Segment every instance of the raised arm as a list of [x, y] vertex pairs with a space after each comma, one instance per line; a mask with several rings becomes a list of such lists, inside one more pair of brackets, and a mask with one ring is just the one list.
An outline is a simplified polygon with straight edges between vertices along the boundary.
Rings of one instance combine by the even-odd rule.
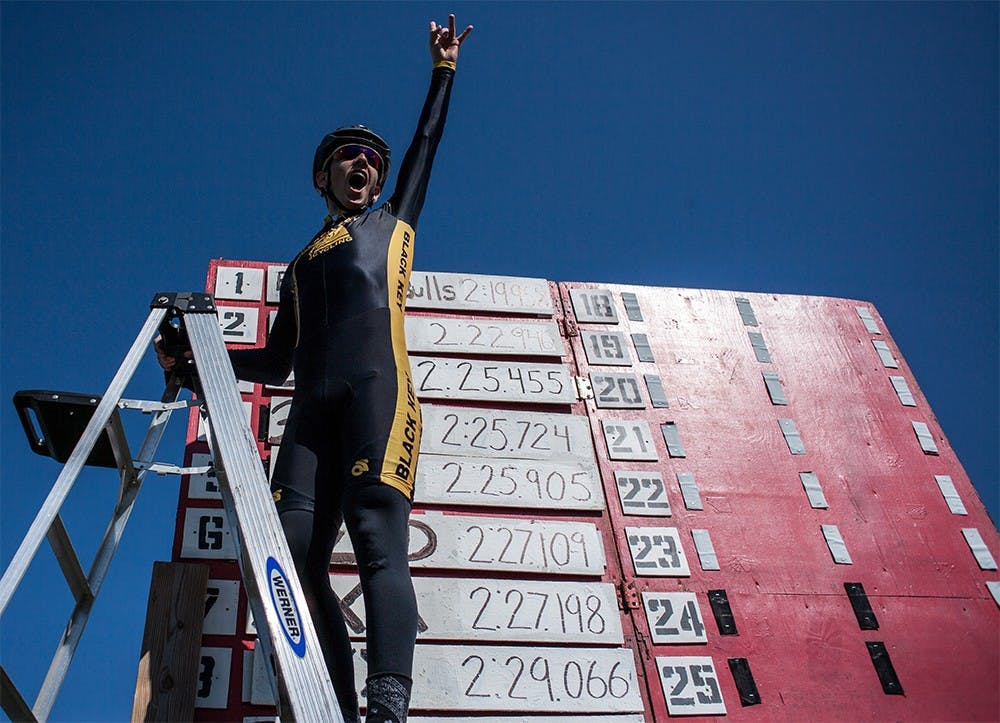
[[444, 128], [453, 80], [460, 47], [474, 28], [470, 25], [460, 35], [456, 35], [455, 18], [451, 13], [447, 28], [432, 21], [430, 25], [430, 51], [433, 64], [431, 84], [420, 116], [415, 134], [401, 164], [394, 193], [388, 204], [391, 211], [402, 220], [415, 228], [424, 201], [434, 156]]

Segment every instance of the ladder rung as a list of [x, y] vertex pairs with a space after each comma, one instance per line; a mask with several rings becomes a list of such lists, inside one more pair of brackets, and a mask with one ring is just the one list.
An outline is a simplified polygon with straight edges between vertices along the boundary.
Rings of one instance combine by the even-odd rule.
[[28, 721], [35, 723], [37, 719], [31, 709], [2, 666], [0, 666], [0, 702], [4, 711], [12, 721]]
[[85, 597], [93, 597], [93, 592], [87, 579], [60, 515], [56, 514], [47, 534], [47, 538], [50, 544], [75, 600], [79, 601]]
[[202, 404], [201, 400], [184, 400], [173, 402], [168, 402], [144, 400], [122, 399], [118, 402], [119, 409], [126, 409], [137, 410], [143, 413], [147, 413], [167, 411], [174, 411], [192, 407], [196, 407]]
[[209, 465], [190, 467], [182, 467], [167, 463], [137, 461], [134, 464], [135, 469], [140, 471], [145, 470], [161, 476], [169, 474], [176, 475], [190, 475], [205, 474], [213, 471], [213, 466]]

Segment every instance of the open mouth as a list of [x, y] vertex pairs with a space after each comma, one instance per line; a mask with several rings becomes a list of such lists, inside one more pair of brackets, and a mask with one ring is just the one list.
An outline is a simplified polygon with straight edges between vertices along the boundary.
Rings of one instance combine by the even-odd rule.
[[361, 191], [368, 185], [368, 175], [361, 171], [352, 171], [347, 178], [348, 183], [351, 189], [355, 191]]

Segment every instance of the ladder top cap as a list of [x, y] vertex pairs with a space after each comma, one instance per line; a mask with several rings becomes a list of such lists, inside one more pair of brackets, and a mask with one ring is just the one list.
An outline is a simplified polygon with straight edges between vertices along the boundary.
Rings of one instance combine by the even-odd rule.
[[163, 308], [172, 310], [178, 313], [214, 313], [217, 309], [212, 295], [207, 293], [187, 292], [162, 292], [155, 294], [150, 304], [151, 309]]

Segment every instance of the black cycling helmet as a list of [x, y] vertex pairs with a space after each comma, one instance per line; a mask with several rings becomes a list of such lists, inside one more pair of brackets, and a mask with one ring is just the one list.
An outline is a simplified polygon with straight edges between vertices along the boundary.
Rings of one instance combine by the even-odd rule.
[[379, 170], [377, 182], [378, 186], [382, 187], [389, 171], [391, 154], [389, 146], [379, 135], [362, 125], [356, 125], [336, 129], [325, 136], [317, 147], [314, 157], [312, 175], [314, 188], [322, 192], [315, 182], [315, 177], [318, 172], [325, 170], [333, 153], [337, 148], [351, 144], [357, 144], [372, 148], [380, 157], [382, 161]]

